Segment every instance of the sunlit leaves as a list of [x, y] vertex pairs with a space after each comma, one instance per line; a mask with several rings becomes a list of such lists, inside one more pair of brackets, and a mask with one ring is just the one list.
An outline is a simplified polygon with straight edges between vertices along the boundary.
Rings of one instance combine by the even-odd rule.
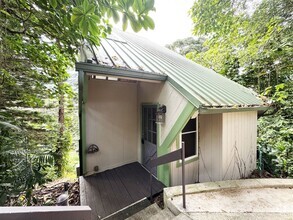
[[141, 30], [142, 26], [135, 18], [135, 17], [130, 15], [129, 17], [128, 15], [128, 19], [130, 22], [130, 24], [132, 28], [135, 32], [137, 32]]
[[95, 11], [95, 6], [94, 4], [90, 4], [87, 0], [84, 0], [82, 4], [74, 8], [73, 8], [72, 12], [71, 21], [73, 24], [78, 25], [79, 29], [80, 29], [83, 36], [86, 37], [89, 33], [95, 36], [99, 36], [99, 33], [97, 25], [99, 22], [99, 17], [94, 13]]
[[216, 0], [197, 0], [190, 11], [193, 20], [194, 26], [194, 35], [204, 35], [210, 33], [223, 34], [229, 31], [230, 27], [233, 23], [233, 18], [235, 10], [232, 4], [236, 4], [240, 1], [234, 1], [226, 0], [228, 1]]
[[144, 21], [143, 19], [143, 23], [145, 26], [143, 27], [149, 27], [150, 29], [154, 29], [155, 27], [155, 25], [153, 19], [147, 15], [143, 17]]
[[205, 43], [205, 38], [198, 38], [196, 39], [192, 37], [188, 37], [188, 38], [177, 40], [171, 44], [166, 45], [166, 47], [182, 55], [187, 57], [189, 59], [193, 59], [193, 54], [198, 54], [198, 53], [206, 51], [207, 47], [206, 49], [203, 45], [204, 41]]
[[76, 6], [72, 8], [71, 22], [79, 27], [83, 37], [90, 39], [93, 43], [98, 43], [98, 39], [93, 41], [94, 37], [90, 37], [91, 35], [99, 37], [103, 32], [99, 31], [98, 26], [101, 22], [102, 17], [106, 16], [113, 19], [115, 23], [119, 22], [122, 17], [122, 26], [123, 30], [126, 30], [129, 24], [134, 31], [137, 32], [143, 28], [146, 30], [149, 28], [154, 30], [154, 22], [148, 15], [149, 11], [154, 10], [154, 0], [128, 0], [110, 1], [106, 1], [92, 2], [88, 0], [84, 0], [81, 4]]
[[134, 0], [133, 7], [134, 12], [138, 15], [138, 16], [137, 20], [133, 15], [129, 17], [129, 20], [131, 24], [131, 27], [137, 32], [143, 28], [146, 30], [148, 30], [148, 28], [153, 29], [155, 28], [155, 25], [153, 19], [148, 16], [148, 12], [151, 11], [155, 10], [154, 5], [154, 1], [152, 0]]
[[112, 14], [114, 22], [117, 23], [120, 19], [119, 14], [116, 10], [112, 10]]
[[[153, 20], [148, 15], [149, 11], [151, 11], [155, 10], [154, 5], [154, 1], [152, 0], [119, 0], [118, 3], [119, 7], [115, 7], [117, 11], [122, 13], [122, 26], [123, 30], [126, 30], [128, 26], [128, 22], [130, 25], [135, 32], [139, 31], [143, 28], [146, 30], [150, 29], [154, 29], [155, 25]], [[115, 21], [114, 12], [113, 14], [112, 12], [114, 21]]]
[[153, 10], [154, 6], [154, 2], [155, 4], [154, 0], [146, 0], [145, 3], [145, 10], [148, 11]]
[[128, 26], [128, 19], [126, 14], [123, 14], [122, 21], [122, 26], [124, 32], [127, 28]]

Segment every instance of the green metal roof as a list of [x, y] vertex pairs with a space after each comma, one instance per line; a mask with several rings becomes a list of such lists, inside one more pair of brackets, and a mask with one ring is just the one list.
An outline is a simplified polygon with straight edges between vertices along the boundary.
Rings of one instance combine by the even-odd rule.
[[[143, 72], [146, 74], [155, 75], [164, 77], [167, 76], [167, 80], [183, 95], [198, 108], [234, 108], [261, 107], [265, 105], [255, 92], [209, 69], [197, 64], [174, 52], [164, 47], [155, 44], [137, 35], [116, 30], [108, 38], [101, 41], [101, 46], [97, 47], [92, 47], [88, 46], [88, 50], [83, 51], [86, 57], [85, 60], [92, 62], [98, 67], [108, 67], [119, 72], [119, 70], [129, 71], [129, 75], [133, 72]], [[81, 69], [80, 64], [77, 69]]]

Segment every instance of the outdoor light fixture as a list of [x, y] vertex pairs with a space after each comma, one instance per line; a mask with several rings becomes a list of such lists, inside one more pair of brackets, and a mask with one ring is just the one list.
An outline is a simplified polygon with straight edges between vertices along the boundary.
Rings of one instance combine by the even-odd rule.
[[89, 154], [94, 153], [99, 151], [99, 147], [97, 145], [93, 144], [92, 144], [88, 147], [87, 152]]
[[166, 107], [165, 105], [160, 105], [157, 110], [156, 115], [156, 123], [160, 124], [165, 123], [165, 119]]

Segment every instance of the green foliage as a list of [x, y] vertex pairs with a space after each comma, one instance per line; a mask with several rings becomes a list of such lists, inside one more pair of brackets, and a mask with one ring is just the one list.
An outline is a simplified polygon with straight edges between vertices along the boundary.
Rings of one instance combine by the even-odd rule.
[[196, 39], [192, 37], [187, 38], [178, 40], [169, 45], [166, 45], [166, 47], [180, 54], [185, 56], [190, 53], [193, 52], [200, 53], [206, 50], [206, 49], [203, 45], [205, 38], [201, 37]]
[[9, 199], [14, 196], [17, 196], [21, 191], [27, 190], [27, 205], [31, 205], [31, 190], [35, 184], [42, 184], [47, 181], [45, 169], [53, 164], [54, 160], [50, 153], [49, 149], [44, 146], [34, 147], [34, 143], [29, 142], [29, 133], [27, 130], [19, 128], [7, 122], [5, 123], [1, 123], [0, 128], [0, 159], [1, 163], [0, 170], [0, 205], [3, 205], [7, 198]]
[[273, 173], [277, 175], [282, 177], [293, 176], [293, 121], [292, 117], [293, 113], [293, 83], [292, 81], [285, 84], [283, 83], [275, 86], [275, 92], [271, 87], [267, 88], [265, 94], [271, 93], [271, 98], [274, 102], [274, 108], [271, 113], [272, 114], [266, 116], [259, 119], [259, 138], [258, 140], [260, 149], [263, 153], [264, 164], [264, 168]]
[[42, 184], [50, 178], [54, 178], [67, 172], [66, 163], [68, 156], [68, 152], [75, 148], [72, 135], [79, 129], [72, 123], [77, 116], [75, 107], [76, 95], [67, 81], [70, 75], [67, 71], [74, 64], [79, 48], [85, 40], [92, 44], [99, 44], [101, 38], [106, 37], [111, 31], [110, 19], [119, 22], [121, 15], [124, 30], [129, 23], [134, 30], [154, 28], [154, 22], [147, 14], [154, 9], [154, 0], [121, 0], [117, 1], [111, 0], [37, 0], [33, 1], [21, 0], [0, 0], [0, 7], [0, 134], [0, 197], [2, 201], [24, 190], [27, 192], [26, 201], [31, 205], [31, 190], [38, 184]]
[[224, 1], [216, 0], [197, 0], [194, 4], [190, 12], [194, 25], [194, 35], [203, 36], [207, 39], [202, 45], [208, 49], [202, 52], [194, 51], [190, 52], [187, 57], [224, 75], [245, 86], [253, 89], [257, 92], [265, 96], [272, 102], [271, 107], [259, 121], [259, 133], [258, 143], [262, 152], [265, 163], [265, 168], [280, 177], [293, 176], [292, 151], [293, 140], [292, 131], [293, 121], [292, 117], [293, 113], [292, 108], [292, 86], [292, 56], [293, 52], [292, 41], [292, 1], [286, 0], [272, 0], [252, 1], [228, 0]]

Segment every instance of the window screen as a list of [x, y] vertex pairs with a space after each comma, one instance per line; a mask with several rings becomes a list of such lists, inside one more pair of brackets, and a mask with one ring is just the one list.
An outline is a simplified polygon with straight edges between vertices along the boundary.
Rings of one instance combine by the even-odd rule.
[[157, 107], [155, 106], [143, 106], [143, 121], [142, 119], [143, 127], [143, 139], [148, 141], [154, 144], [157, 144], [157, 132], [156, 127], [157, 129], [156, 120], [156, 111]]

